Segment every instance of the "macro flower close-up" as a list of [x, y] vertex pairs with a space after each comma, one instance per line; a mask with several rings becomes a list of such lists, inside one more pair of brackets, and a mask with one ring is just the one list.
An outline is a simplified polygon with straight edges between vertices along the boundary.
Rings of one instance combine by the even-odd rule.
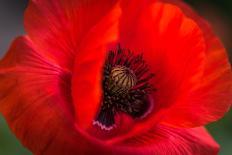
[[5, 55], [0, 61], [0, 112], [5, 119], [11, 130], [20, 142], [35, 155], [90, 155], [94, 154], [135, 155], [217, 155], [220, 147], [204, 126], [221, 118], [228, 112], [232, 103], [232, 73], [226, 50], [220, 40], [212, 30], [210, 24], [201, 17], [181, 0], [30, 0], [24, 15], [25, 34], [16, 38]]

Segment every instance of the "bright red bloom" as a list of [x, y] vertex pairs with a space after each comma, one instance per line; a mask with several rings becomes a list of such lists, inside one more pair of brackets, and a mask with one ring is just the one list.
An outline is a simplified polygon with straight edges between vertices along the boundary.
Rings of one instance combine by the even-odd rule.
[[218, 145], [201, 126], [221, 118], [228, 109], [232, 99], [232, 74], [225, 50], [220, 41], [212, 32], [208, 24], [182, 2], [173, 0], [84, 0], [31, 0], [25, 15], [25, 24], [27, 35], [17, 38], [6, 55], [0, 62], [0, 111], [5, 117], [10, 127], [23, 144], [35, 154], [61, 155], [88, 154], [177, 154], [213, 155], [218, 153]]

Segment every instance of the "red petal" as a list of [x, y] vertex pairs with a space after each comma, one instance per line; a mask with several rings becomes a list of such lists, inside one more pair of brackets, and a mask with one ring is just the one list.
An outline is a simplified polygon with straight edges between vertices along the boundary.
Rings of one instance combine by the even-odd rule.
[[75, 63], [74, 72], [72, 79], [72, 93], [74, 101], [76, 113], [77, 124], [81, 126], [86, 128], [91, 126], [96, 116], [97, 111], [100, 107], [101, 91], [102, 87], [101, 83], [102, 73], [102, 69], [105, 62], [105, 55], [109, 50], [109, 46], [118, 39], [118, 23], [121, 12], [119, 5], [116, 5], [112, 11], [107, 15], [94, 27], [90, 31], [83, 40], [80, 49], [81, 53], [77, 54]]
[[167, 1], [176, 5], [182, 9], [186, 16], [193, 19], [198, 25], [201, 29], [204, 36], [205, 44], [206, 48], [205, 53], [205, 59], [203, 73], [201, 78], [195, 79], [195, 85], [191, 87], [191, 91], [179, 101], [171, 108], [170, 107], [170, 112], [165, 119], [165, 122], [176, 126], [180, 126], [187, 127], [192, 126], [203, 125], [213, 121], [215, 121], [222, 117], [229, 109], [229, 107], [232, 102], [232, 98], [230, 97], [232, 94], [232, 76], [231, 67], [225, 49], [222, 44], [220, 40], [216, 37], [208, 23], [191, 10], [192, 9], [180, 1], [173, 0], [175, 1]]
[[145, 155], [159, 155], [163, 154], [182, 155], [182, 154], [189, 155], [197, 154], [198, 155], [217, 155], [219, 150], [219, 146], [208, 133], [205, 128], [201, 127], [197, 128], [187, 129], [173, 128], [162, 125], [158, 125], [148, 132], [136, 137], [123, 141], [118, 142], [117, 145], [122, 146], [118, 154], [122, 154]]
[[[0, 62], [0, 112], [3, 114], [12, 130], [25, 146], [29, 148], [34, 154], [44, 154], [52, 145], [57, 144], [57, 149], [65, 147], [61, 145], [61, 144], [69, 139], [67, 137], [72, 135], [76, 142], [75, 145], [79, 144], [79, 145], [84, 147], [85, 141], [80, 134], [74, 130], [74, 114], [70, 99], [70, 88], [68, 81], [70, 81], [70, 73], [63, 70], [43, 57], [36, 51], [33, 48], [32, 42], [27, 38], [21, 37], [15, 40], [6, 56]], [[82, 149], [79, 147], [76, 151]], [[76, 143], [78, 139], [80, 142]]]
[[143, 122], [139, 122], [136, 128], [144, 129], [148, 128], [161, 119], [165, 122], [174, 126], [190, 127], [202, 125], [216, 120], [223, 116], [228, 109], [231, 99], [232, 92], [231, 88], [232, 84], [232, 76], [230, 66], [224, 49], [217, 37], [212, 33], [210, 28], [204, 23], [200, 17], [192, 18], [176, 5], [160, 2], [148, 3], [143, 4], [135, 3], [131, 9], [125, 5], [122, 12], [121, 31], [120, 39], [122, 46], [136, 52], [143, 52], [145, 58], [148, 64], [150, 64], [151, 70], [156, 76], [153, 82], [157, 90], [154, 94], [155, 110], [154, 115]]
[[38, 51], [48, 58], [54, 61], [63, 67], [71, 68], [73, 64], [73, 60], [74, 56], [77, 51], [77, 48], [83, 36], [87, 33], [89, 29], [97, 23], [110, 9], [115, 2], [115, 0], [100, 0], [96, 1], [92, 0], [87, 1], [83, 0], [31, 0], [25, 14], [25, 24], [26, 30], [32, 40], [38, 49]]

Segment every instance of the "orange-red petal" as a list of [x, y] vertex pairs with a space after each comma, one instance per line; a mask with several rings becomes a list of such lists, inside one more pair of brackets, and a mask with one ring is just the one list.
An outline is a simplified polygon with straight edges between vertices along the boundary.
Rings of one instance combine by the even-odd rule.
[[74, 61], [73, 59], [75, 55], [78, 51], [77, 48], [85, 34], [109, 11], [114, 4], [116, 0], [97, 0], [99, 1], [91, 0], [31, 0], [25, 14], [25, 25], [26, 31], [31, 39], [34, 43], [39, 52], [52, 61], [54, 61], [61, 66], [65, 68], [72, 69]]
[[176, 128], [172, 128], [167, 126], [161, 125], [157, 125], [147, 132], [138, 136], [136, 136], [126, 140], [117, 142], [117, 145], [122, 146], [121, 150], [121, 154], [145, 155], [159, 155], [161, 154], [166, 155], [170, 154], [175, 155], [183, 155], [181, 154], [190, 155], [196, 154], [199, 155], [217, 155], [219, 151], [219, 146], [208, 133], [205, 128], [201, 127], [189, 129]]
[[56, 65], [50, 62], [33, 49], [33, 43], [26, 37], [20, 37], [15, 40], [7, 54], [0, 63], [0, 104], [0, 111], [6, 119], [11, 129], [22, 142], [26, 146], [35, 152], [39, 152], [46, 148], [50, 141], [50, 139], [56, 135], [59, 124], [65, 120], [71, 121], [73, 117], [73, 109], [70, 101], [70, 90], [67, 82], [70, 78], [70, 74]]
[[101, 83], [103, 70], [103, 66], [105, 62], [106, 55], [110, 48], [111, 44], [118, 40], [118, 23], [121, 12], [119, 5], [115, 5], [113, 9], [93, 27], [82, 41], [80, 48], [79, 48], [81, 52], [76, 55], [74, 68], [72, 80], [72, 95], [74, 100], [74, 104], [76, 112], [76, 118], [77, 124], [82, 127], [86, 128], [91, 126], [96, 116], [96, 114], [100, 107], [101, 101], [101, 97], [102, 93], [101, 91], [102, 87]]
[[[188, 12], [178, 5], [171, 3], [160, 1], [149, 1], [142, 5], [139, 3], [133, 3], [132, 8], [128, 10], [131, 1], [126, 1], [123, 7], [122, 19], [120, 25], [120, 40], [123, 47], [128, 48], [132, 51], [143, 53], [145, 59], [150, 66], [152, 72], [156, 75], [153, 82], [155, 88], [157, 89], [153, 96], [155, 104], [153, 116], [144, 121], [138, 123], [137, 128], [147, 128], [158, 121], [161, 121], [170, 125], [182, 127], [191, 127], [203, 125], [221, 118], [227, 111], [231, 102], [232, 87], [232, 75], [226, 52], [220, 41], [212, 32], [208, 25], [198, 16], [189, 16]], [[129, 12], [133, 15], [128, 16]], [[179, 0], [178, 2], [182, 4]]]
[[83, 131], [75, 126], [74, 113], [72, 105], [70, 87], [70, 72], [64, 70], [46, 59], [35, 50], [31, 40], [27, 37], [18, 37], [13, 43], [10, 49], [4, 58], [0, 62], [0, 111], [6, 119], [11, 129], [22, 143], [26, 147], [34, 153], [39, 155], [42, 154], [49, 155], [53, 154], [62, 155], [67, 154], [72, 155], [82, 153], [92, 154], [96, 151], [99, 152], [104, 151], [103, 145], [87, 136]]
[[207, 22], [196, 14], [192, 9], [182, 2], [177, 0], [172, 1], [164, 0], [164, 1], [179, 7], [187, 17], [192, 19], [200, 28], [204, 37], [206, 49], [205, 50], [205, 56], [203, 72], [201, 77], [193, 79], [195, 84], [191, 87], [191, 91], [178, 102], [171, 108], [168, 110], [170, 111], [168, 115], [166, 115], [164, 122], [176, 126], [188, 127], [192, 126], [203, 125], [213, 121], [215, 121], [222, 117], [229, 109], [232, 99], [230, 96], [232, 95], [232, 75], [231, 66], [229, 62], [227, 53], [220, 40], [212, 31], [212, 29]]

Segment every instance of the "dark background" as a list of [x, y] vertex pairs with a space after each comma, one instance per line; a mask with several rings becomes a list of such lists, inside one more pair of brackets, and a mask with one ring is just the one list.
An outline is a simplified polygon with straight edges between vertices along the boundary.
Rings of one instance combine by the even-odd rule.
[[[223, 41], [226, 47], [230, 54], [230, 60], [232, 60], [232, 25], [232, 0], [185, 0], [191, 5], [195, 8], [198, 12], [212, 23], [213, 28]], [[0, 58], [5, 53], [9, 46], [11, 42], [15, 37], [24, 33], [23, 28], [23, 13], [27, 5], [27, 0], [0, 0]], [[224, 118], [217, 122], [212, 124], [207, 127], [213, 136], [221, 146], [221, 155], [232, 155], [232, 112], [230, 112]], [[31, 153], [24, 148], [10, 131], [1, 115], [0, 118], [0, 155], [30, 155]]]

